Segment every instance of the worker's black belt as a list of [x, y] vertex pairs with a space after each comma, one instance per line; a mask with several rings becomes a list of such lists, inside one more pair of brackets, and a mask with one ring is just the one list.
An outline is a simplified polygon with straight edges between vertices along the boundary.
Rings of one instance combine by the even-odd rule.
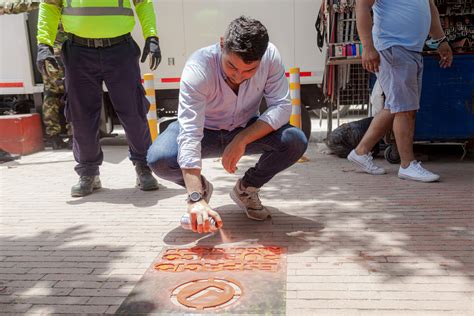
[[131, 36], [129, 32], [127, 34], [112, 38], [85, 38], [72, 34], [68, 34], [69, 39], [74, 43], [79, 45], [88, 47], [93, 48], [104, 48], [108, 47], [127, 41], [131, 40]]

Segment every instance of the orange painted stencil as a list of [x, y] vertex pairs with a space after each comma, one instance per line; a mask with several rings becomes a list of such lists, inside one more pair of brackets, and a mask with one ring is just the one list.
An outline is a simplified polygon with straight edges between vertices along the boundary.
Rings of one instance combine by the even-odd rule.
[[226, 313], [261, 314], [284, 314], [286, 310], [286, 249], [279, 247], [204, 247], [182, 248], [165, 248], [148, 270], [132, 292], [118, 310], [117, 314], [146, 313], [197, 313], [201, 314], [221, 312]]
[[186, 271], [205, 272], [232, 271], [263, 271], [276, 272], [280, 269], [279, 265], [282, 254], [282, 249], [278, 247], [251, 247], [245, 248], [241, 247], [235, 248], [204, 248], [203, 247], [186, 249], [172, 248], [166, 250], [159, 263], [155, 264], [154, 269], [158, 271], [169, 272], [182, 272]]

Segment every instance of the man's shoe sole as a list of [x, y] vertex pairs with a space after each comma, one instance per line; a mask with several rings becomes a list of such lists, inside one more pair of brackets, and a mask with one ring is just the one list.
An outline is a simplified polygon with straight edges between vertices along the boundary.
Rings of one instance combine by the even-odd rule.
[[139, 184], [137, 184], [137, 186], [140, 190], [145, 191], [152, 191], [157, 190], [159, 189], [159, 185], [158, 184], [151, 186], [145, 187], [147, 186], [143, 187]]
[[136, 187], [143, 191], [152, 191], [160, 189], [158, 183], [155, 178], [155, 182], [146, 186], [142, 186], [137, 176], [136, 183]]
[[246, 206], [243, 203], [236, 195], [234, 190], [232, 190], [229, 194], [232, 200], [245, 212], [247, 217], [250, 219], [258, 221], [262, 221], [266, 220], [269, 216], [263, 219], [259, 218], [252, 217], [248, 212], [248, 210]]
[[384, 171], [380, 173], [375, 173], [367, 171], [365, 168], [365, 166], [356, 160], [351, 158], [350, 155], [347, 158], [347, 159], [358, 167], [360, 171], [362, 171], [368, 174], [375, 175], [381, 175], [386, 174], [386, 173], [385, 169], [381, 169]]
[[82, 197], [92, 194], [93, 192], [102, 188], [101, 186], [96, 186], [98, 187], [93, 187], [92, 191], [84, 193], [78, 193], [80, 192], [74, 193], [71, 192], [71, 196], [74, 197]]
[[408, 176], [409, 175], [404, 175], [399, 173], [398, 176], [400, 179], [407, 180], [415, 181], [420, 182], [426, 183], [437, 182], [441, 179], [440, 178], [439, 176], [437, 179], [430, 180], [432, 179], [427, 179], [425, 180], [412, 177]]

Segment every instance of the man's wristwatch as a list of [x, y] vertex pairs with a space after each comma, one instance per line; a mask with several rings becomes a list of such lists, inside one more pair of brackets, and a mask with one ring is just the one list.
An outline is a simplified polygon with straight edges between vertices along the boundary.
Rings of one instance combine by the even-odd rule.
[[204, 198], [203, 197], [202, 193], [195, 191], [188, 194], [187, 202], [190, 203], [195, 203], [200, 201]]
[[442, 38], [434, 40], [435, 39], [429, 39], [426, 43], [427, 46], [432, 49], [437, 49], [442, 43], [446, 42], [450, 43], [449, 42], [446, 36], [443, 36]]
[[449, 43], [448, 38], [445, 36], [439, 41], [438, 46], [445, 42]]

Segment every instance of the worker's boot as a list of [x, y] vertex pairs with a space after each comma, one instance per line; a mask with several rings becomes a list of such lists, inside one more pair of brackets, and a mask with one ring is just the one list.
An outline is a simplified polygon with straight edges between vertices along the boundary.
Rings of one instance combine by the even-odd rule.
[[5, 151], [1, 149], [0, 150], [0, 163], [12, 161], [18, 159], [20, 159], [20, 155], [14, 154], [10, 154], [10, 153]]
[[136, 186], [140, 188], [141, 190], [146, 191], [156, 190], [159, 188], [157, 180], [153, 177], [151, 169], [147, 165], [143, 163], [139, 162], [135, 163], [135, 169], [137, 177], [136, 180]]
[[93, 191], [101, 188], [101, 182], [99, 176], [81, 176], [79, 179], [78, 183], [71, 187], [71, 196], [74, 197], [82, 197], [91, 194]]

